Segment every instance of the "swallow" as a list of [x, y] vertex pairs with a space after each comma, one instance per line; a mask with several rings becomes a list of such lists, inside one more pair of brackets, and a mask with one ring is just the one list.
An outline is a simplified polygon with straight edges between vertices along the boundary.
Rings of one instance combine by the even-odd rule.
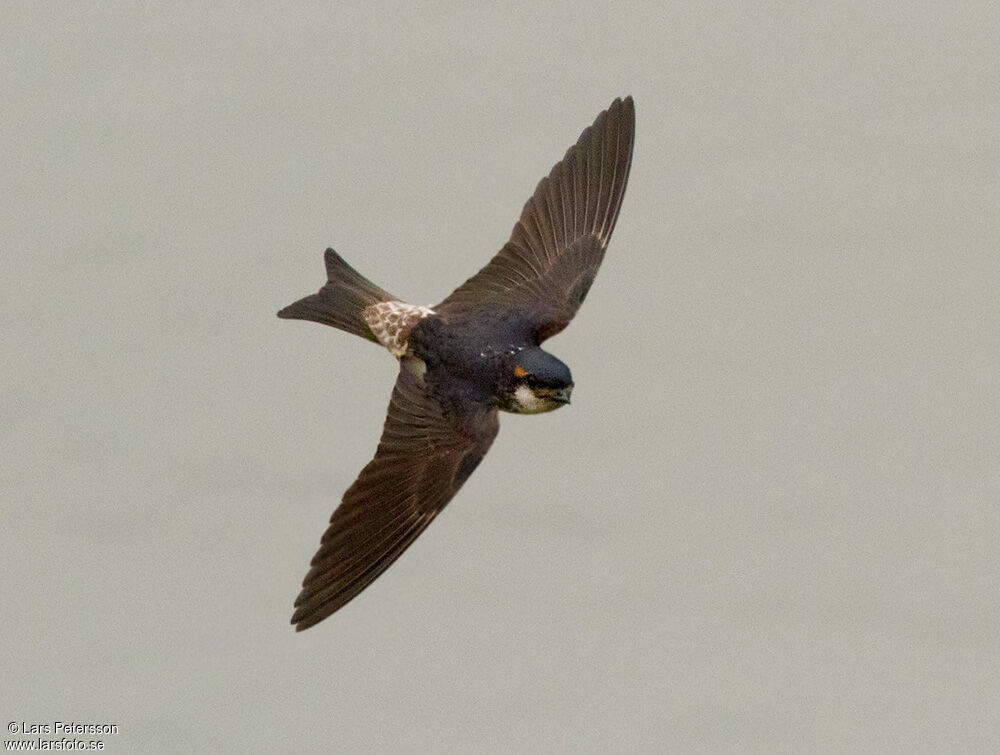
[[573, 382], [569, 367], [539, 346], [568, 325], [590, 290], [618, 217], [630, 170], [634, 137], [634, 105], [631, 97], [616, 100], [598, 116], [535, 189], [505, 245], [488, 264], [436, 306], [410, 305], [368, 281], [331, 248], [324, 253], [328, 282], [318, 291], [277, 312], [280, 318], [319, 322], [383, 345], [400, 363], [378, 449], [335, 509], [297, 597], [291, 622], [299, 632], [320, 622], [348, 603], [383, 573], [429, 525], [479, 465], [499, 431], [498, 411], [533, 415], [569, 405]]

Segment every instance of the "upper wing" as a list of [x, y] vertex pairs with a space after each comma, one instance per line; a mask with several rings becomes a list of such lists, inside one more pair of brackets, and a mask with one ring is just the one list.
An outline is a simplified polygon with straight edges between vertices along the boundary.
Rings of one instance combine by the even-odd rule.
[[[427, 389], [425, 381], [411, 370], [410, 360], [404, 360], [391, 398], [380, 443], [375, 456], [344, 495], [342, 503], [335, 510], [297, 598], [292, 621], [298, 631], [314, 625], [346, 604], [379, 576], [410, 545], [455, 494], [487, 452], [498, 430], [497, 410], [468, 405], [446, 409]], [[449, 400], [448, 407], [463, 405]]]
[[595, 277], [616, 222], [627, 183], [634, 139], [634, 106], [631, 97], [616, 100], [589, 126], [547, 177], [539, 183], [532, 198], [528, 200], [506, 246], [482, 269], [433, 309], [442, 317], [483, 308], [520, 309], [526, 313], [538, 342], [561, 331], [574, 316]]

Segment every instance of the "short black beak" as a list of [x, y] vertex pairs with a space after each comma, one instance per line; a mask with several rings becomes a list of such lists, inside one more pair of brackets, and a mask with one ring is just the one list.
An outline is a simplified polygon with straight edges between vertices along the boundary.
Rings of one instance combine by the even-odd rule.
[[562, 404], [571, 404], [570, 397], [572, 390], [572, 385], [562, 389], [552, 396], [553, 400]]

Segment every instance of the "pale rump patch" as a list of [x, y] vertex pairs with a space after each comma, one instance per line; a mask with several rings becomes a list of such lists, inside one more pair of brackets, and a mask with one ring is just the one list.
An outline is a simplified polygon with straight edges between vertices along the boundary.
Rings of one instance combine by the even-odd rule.
[[418, 321], [435, 313], [430, 307], [413, 305], [398, 301], [386, 301], [369, 306], [364, 311], [364, 318], [369, 327], [380, 343], [386, 347], [397, 358], [402, 357], [407, 351], [409, 334]]

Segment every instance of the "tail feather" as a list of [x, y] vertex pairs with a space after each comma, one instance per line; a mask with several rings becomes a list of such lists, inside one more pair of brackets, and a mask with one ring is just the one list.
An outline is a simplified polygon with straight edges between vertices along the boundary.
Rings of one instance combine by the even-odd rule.
[[377, 286], [360, 274], [332, 249], [326, 249], [325, 258], [328, 281], [317, 293], [303, 298], [277, 312], [279, 318], [307, 320], [329, 325], [375, 342], [379, 342], [363, 317], [364, 309], [374, 304], [387, 301], [400, 301], [396, 297]]

